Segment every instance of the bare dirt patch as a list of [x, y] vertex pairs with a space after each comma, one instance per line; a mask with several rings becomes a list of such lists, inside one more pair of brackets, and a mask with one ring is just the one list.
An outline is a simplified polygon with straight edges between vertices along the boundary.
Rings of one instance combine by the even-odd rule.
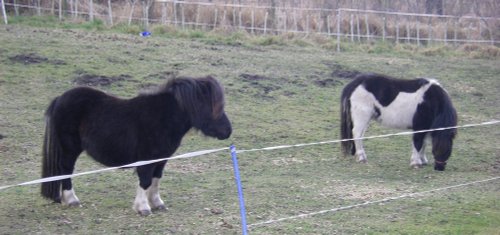
[[[240, 74], [239, 77], [243, 82], [245, 82], [254, 89], [255, 93], [254, 96], [258, 98], [268, 99], [273, 97], [273, 96], [269, 94], [273, 91], [279, 90], [283, 87], [277, 85], [277, 81], [271, 81], [274, 79], [264, 76], [260, 75], [248, 74]], [[240, 92], [249, 93], [251, 89], [245, 89], [249, 87], [248, 86], [244, 86], [240, 91]]]
[[106, 76], [102, 75], [86, 74], [79, 74], [73, 81], [74, 83], [78, 85], [91, 86], [109, 86], [116, 82], [118, 82], [131, 79], [132, 77], [129, 75], [124, 74], [116, 76]]
[[352, 79], [354, 78], [362, 72], [356, 70], [352, 70], [334, 62], [324, 62], [325, 65], [332, 71], [330, 74], [326, 75], [328, 78], [322, 79], [318, 79], [313, 81], [314, 84], [320, 87], [333, 87], [344, 84], [343, 83], [342, 79]]
[[67, 64], [64, 61], [56, 59], [52, 60], [47, 58], [47, 57], [40, 56], [34, 53], [31, 53], [27, 54], [21, 54], [10, 57], [9, 58], [12, 62], [21, 63], [26, 64], [24, 65], [32, 64], [47, 63], [57, 65], [63, 65]]
[[347, 79], [352, 79], [356, 77], [356, 76], [362, 72], [355, 70], [347, 70], [339, 69], [341, 70], [336, 70], [331, 73], [331, 77], [335, 77]]
[[164, 80], [172, 79], [177, 77], [179, 73], [178, 71], [165, 71], [157, 73], [151, 74], [150, 74], [144, 77], [147, 80], [155, 79]]
[[239, 77], [240, 78], [244, 81], [256, 81], [269, 80], [271, 79], [265, 76], [250, 74], [240, 74]]
[[342, 85], [342, 81], [341, 83], [339, 80], [330, 78], [326, 78], [328, 79], [318, 80], [314, 81], [315, 84], [320, 87], [333, 87], [338, 85]]

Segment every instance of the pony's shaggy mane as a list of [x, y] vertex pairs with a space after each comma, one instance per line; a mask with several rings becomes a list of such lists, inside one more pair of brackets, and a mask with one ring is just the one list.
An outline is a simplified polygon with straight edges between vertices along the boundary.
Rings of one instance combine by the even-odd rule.
[[208, 76], [204, 77], [195, 78], [187, 77], [180, 77], [172, 78], [163, 84], [140, 93], [144, 96], [151, 95], [155, 95], [168, 93], [172, 94], [183, 109], [190, 113], [197, 113], [199, 101], [209, 102], [212, 112], [213, 117], [216, 118], [220, 117], [224, 112], [223, 108], [225, 103], [224, 98], [224, 89], [213, 76]]

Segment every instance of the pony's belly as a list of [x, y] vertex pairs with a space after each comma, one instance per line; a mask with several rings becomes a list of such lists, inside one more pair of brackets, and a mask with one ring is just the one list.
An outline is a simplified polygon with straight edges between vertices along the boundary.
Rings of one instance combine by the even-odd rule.
[[384, 126], [392, 128], [405, 129], [412, 129], [413, 118], [416, 109], [416, 105], [407, 104], [406, 106], [392, 105], [381, 109], [381, 113], [377, 120], [379, 122]]
[[377, 121], [386, 127], [401, 129], [410, 129], [412, 128], [412, 124], [413, 114], [410, 118], [406, 115], [397, 115], [397, 113], [392, 113], [390, 114], [382, 115], [377, 118]]

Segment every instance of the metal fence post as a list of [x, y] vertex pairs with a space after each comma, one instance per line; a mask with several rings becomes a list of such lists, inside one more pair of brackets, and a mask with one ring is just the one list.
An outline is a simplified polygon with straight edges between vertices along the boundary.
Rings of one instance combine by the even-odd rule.
[[242, 233], [243, 235], [247, 235], [248, 229], [247, 231], [246, 214], [245, 205], [244, 200], [242, 186], [240, 178], [239, 168], [238, 165], [237, 154], [236, 149], [234, 145], [231, 145], [230, 148], [233, 164], [235, 179], [237, 185], [237, 189], [239, 198], [240, 211], [242, 227]]

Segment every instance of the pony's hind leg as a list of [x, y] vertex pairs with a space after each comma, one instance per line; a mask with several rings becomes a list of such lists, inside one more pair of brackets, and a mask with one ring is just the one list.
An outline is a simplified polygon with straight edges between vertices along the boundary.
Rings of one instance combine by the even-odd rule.
[[[62, 204], [67, 206], [76, 207], [80, 206], [80, 201], [78, 197], [76, 196], [72, 183], [71, 178], [66, 179], [62, 180], [61, 195], [61, 202]], [[74, 168], [77, 158], [81, 152], [82, 151], [75, 151], [75, 152], [71, 154], [67, 154], [62, 160], [61, 166], [63, 175], [68, 175], [73, 174]]]
[[352, 113], [352, 117], [353, 127], [352, 131], [353, 135], [355, 148], [356, 150], [355, 154], [357, 157], [357, 161], [363, 163], [367, 162], [366, 152], [364, 151], [363, 142], [360, 138], [364, 137], [364, 134], [368, 127], [370, 121], [372, 117], [372, 111], [364, 108], [353, 106]]
[[413, 145], [410, 166], [414, 168], [419, 168], [423, 166], [428, 164], [428, 161], [425, 155], [425, 141], [426, 133], [417, 133], [413, 135]]

